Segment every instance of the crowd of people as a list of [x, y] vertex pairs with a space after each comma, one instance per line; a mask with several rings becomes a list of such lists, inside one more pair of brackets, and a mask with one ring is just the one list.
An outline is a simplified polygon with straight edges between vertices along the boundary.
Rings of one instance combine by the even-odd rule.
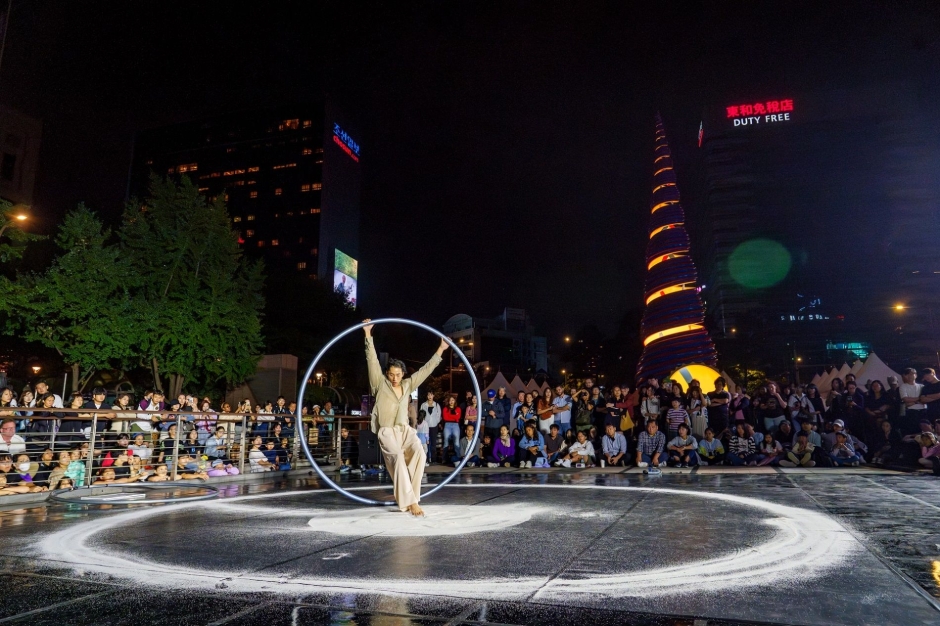
[[[216, 411], [210, 398], [182, 394], [168, 401], [160, 390], [149, 390], [136, 403], [130, 393], [119, 392], [110, 403], [105, 388], [93, 388], [88, 399], [80, 392], [72, 393], [66, 404], [41, 381], [17, 394], [11, 387], [0, 389], [0, 495], [36, 492], [84, 486], [90, 479], [93, 484], [114, 484], [198, 479], [239, 474], [242, 464], [253, 473], [286, 470], [292, 466], [296, 406], [282, 398], [253, 407], [247, 399], [234, 410], [224, 401]], [[315, 406], [311, 412], [314, 421], [329, 434], [334, 411], [328, 402], [323, 407]], [[251, 417], [246, 420], [245, 447], [241, 447], [241, 422], [219, 420], [220, 414]]]
[[[559, 385], [539, 393], [520, 392], [512, 399], [504, 388], [489, 391], [482, 407], [470, 391], [461, 402], [456, 395], [427, 394], [424, 403], [413, 402], [408, 413], [431, 462], [456, 465], [466, 458], [468, 466], [511, 467], [675, 466], [680, 468], [701, 465], [816, 467], [875, 465], [903, 468], [927, 467], [940, 475], [940, 380], [933, 369], [906, 369], [900, 379], [865, 381], [862, 388], [852, 375], [833, 379], [829, 389], [821, 390], [812, 385], [766, 383], [749, 392], [741, 387], [730, 393], [722, 377], [714, 381], [714, 390], [704, 394], [699, 381], [691, 380], [687, 389], [675, 381], [651, 379], [633, 388], [625, 384], [602, 389], [590, 378], [573, 388]], [[66, 404], [41, 381], [17, 394], [11, 387], [0, 389], [0, 495], [84, 486], [90, 475], [93, 484], [167, 481], [175, 475], [178, 480], [237, 474], [242, 463], [252, 473], [290, 469], [293, 462], [296, 405], [282, 397], [253, 407], [247, 399], [234, 408], [223, 402], [217, 411], [211, 399], [184, 394], [168, 401], [159, 390], [147, 391], [138, 402], [128, 393], [120, 393], [109, 403], [105, 389], [95, 388], [88, 398], [75, 391]], [[328, 402], [302, 411], [317, 426], [310, 431], [311, 439], [332, 439], [336, 412]], [[336, 453], [341, 473], [358, 469], [358, 438], [342, 427]], [[249, 416], [242, 450], [240, 422], [219, 422], [219, 414]], [[483, 429], [476, 446], [471, 446], [477, 428]], [[93, 420], [97, 432], [92, 446], [90, 442]]]
[[[692, 380], [687, 388], [675, 381], [648, 380], [636, 387], [617, 385], [605, 390], [589, 379], [575, 387], [555, 386], [540, 394], [521, 391], [512, 399], [504, 388], [489, 391], [481, 408], [470, 391], [462, 402], [450, 394], [439, 403], [432, 392], [418, 408], [413, 422], [432, 462], [456, 464], [469, 455], [468, 464], [495, 467], [589, 467], [593, 466], [688, 467], [703, 465], [810, 467], [857, 466], [865, 463], [893, 467], [928, 467], [940, 475], [940, 380], [929, 367], [921, 372], [907, 368], [900, 379], [866, 381], [863, 389], [853, 375], [833, 379], [830, 389], [820, 390], [813, 385], [765, 383], [750, 393], [741, 387], [730, 393], [723, 377], [714, 381], [714, 391], [703, 393], [700, 381]], [[484, 428], [478, 447], [470, 449], [475, 428]]]

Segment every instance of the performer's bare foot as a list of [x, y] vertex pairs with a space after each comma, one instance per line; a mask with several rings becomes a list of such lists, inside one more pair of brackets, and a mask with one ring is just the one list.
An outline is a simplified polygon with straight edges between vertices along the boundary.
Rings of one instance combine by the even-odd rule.
[[417, 503], [413, 503], [407, 507], [407, 511], [416, 517], [424, 517], [425, 515], [423, 510]]

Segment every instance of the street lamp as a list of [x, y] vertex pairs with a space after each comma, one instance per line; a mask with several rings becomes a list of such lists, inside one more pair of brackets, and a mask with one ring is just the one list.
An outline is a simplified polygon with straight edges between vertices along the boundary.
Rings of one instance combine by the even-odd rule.
[[34, 374], [34, 375], [38, 375], [41, 370], [42, 369], [40, 365], [33, 365], [31, 368]]
[[893, 308], [897, 311], [902, 311], [906, 308], [904, 304], [899, 303], [893, 306]]
[[317, 381], [320, 387], [321, 386], [322, 388], [322, 383], [323, 373], [321, 372], [317, 372], [316, 375]]
[[0, 228], [0, 238], [7, 228], [12, 225], [15, 224], [14, 220], [21, 222], [22, 222], [28, 219], [27, 215], [21, 213], [13, 216], [12, 215], [13, 219], [8, 221]]

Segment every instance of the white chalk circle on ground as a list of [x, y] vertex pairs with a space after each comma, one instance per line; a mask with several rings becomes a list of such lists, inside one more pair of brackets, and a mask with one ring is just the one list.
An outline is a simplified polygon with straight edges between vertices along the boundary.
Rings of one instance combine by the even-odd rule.
[[401, 512], [384, 509], [360, 509], [349, 511], [314, 511], [315, 516], [307, 524], [315, 531], [347, 536], [427, 537], [461, 535], [482, 532], [495, 532], [528, 522], [533, 516], [552, 511], [548, 508], [512, 505], [435, 505], [429, 507], [426, 516], [422, 518], [407, 516]]
[[[827, 515], [814, 511], [735, 495], [662, 488], [620, 486], [512, 484], [511, 489], [567, 489], [624, 491], [671, 498], [693, 498], [733, 504], [765, 514], [761, 521], [774, 530], [766, 541], [712, 558], [680, 562], [673, 566], [566, 578], [563, 573], [544, 573], [526, 577], [506, 576], [472, 579], [451, 579], [436, 577], [430, 571], [426, 579], [383, 578], [352, 575], [308, 576], [270, 572], [247, 566], [243, 571], [208, 570], [176, 561], [165, 563], [122, 549], [124, 545], [100, 541], [122, 527], [133, 527], [154, 516], [173, 512], [178, 517], [187, 509], [198, 507], [201, 523], [214, 511], [231, 517], [232, 509], [244, 509], [247, 502], [310, 494], [291, 491], [236, 497], [206, 502], [144, 509], [83, 522], [54, 533], [37, 535], [38, 551], [30, 546], [20, 551], [25, 555], [70, 564], [74, 569], [133, 580], [144, 586], [180, 589], [212, 589], [222, 584], [231, 592], [268, 592], [292, 594], [326, 591], [349, 593], [378, 593], [461, 597], [483, 599], [561, 599], [579, 597], [650, 597], [691, 593], [713, 593], [717, 590], [807, 582], [845, 564], [862, 547], [845, 529]], [[368, 536], [367, 526], [377, 521], [361, 513], [371, 511], [359, 509], [355, 512], [338, 512], [329, 524], [345, 515], [362, 525], [353, 535]], [[309, 518], [310, 509], [264, 507], [265, 512], [275, 516]], [[401, 520], [382, 527], [405, 526], [405, 514], [371, 509], [387, 520]], [[481, 504], [466, 508], [475, 509], [473, 523], [481, 526], [479, 515], [489, 517], [486, 509], [506, 506]], [[420, 526], [410, 526], [415, 532], [407, 536], [422, 538], [436, 534]], [[494, 484], [464, 484], [451, 488], [501, 488]], [[465, 519], [462, 507], [455, 507], [451, 519], [455, 523]], [[429, 522], [434, 522], [434, 509], [444, 509], [447, 505], [429, 507]], [[312, 492], [320, 495], [331, 490]]]

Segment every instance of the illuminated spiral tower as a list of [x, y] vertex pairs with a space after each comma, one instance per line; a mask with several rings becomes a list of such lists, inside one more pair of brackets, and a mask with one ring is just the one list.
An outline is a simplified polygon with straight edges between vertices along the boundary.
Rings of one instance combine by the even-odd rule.
[[690, 255], [690, 241], [684, 225], [685, 217], [681, 206], [671, 154], [665, 135], [661, 118], [657, 114], [652, 196], [646, 259], [647, 269], [644, 298], [646, 307], [641, 327], [644, 349], [638, 367], [637, 378], [666, 377], [685, 365], [702, 364], [714, 368], [717, 363], [716, 351], [704, 324], [704, 310], [697, 281], [697, 269]]

